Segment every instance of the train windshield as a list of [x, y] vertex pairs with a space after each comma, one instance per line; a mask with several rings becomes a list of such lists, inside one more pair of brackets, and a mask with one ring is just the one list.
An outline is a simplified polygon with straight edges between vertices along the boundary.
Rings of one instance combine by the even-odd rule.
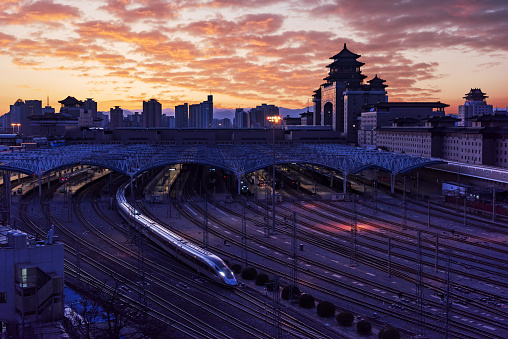
[[215, 264], [215, 268], [221, 275], [222, 273], [229, 279], [233, 279], [234, 277], [233, 273], [231, 271], [227, 265], [221, 260], [217, 258], [210, 258], [210, 260]]

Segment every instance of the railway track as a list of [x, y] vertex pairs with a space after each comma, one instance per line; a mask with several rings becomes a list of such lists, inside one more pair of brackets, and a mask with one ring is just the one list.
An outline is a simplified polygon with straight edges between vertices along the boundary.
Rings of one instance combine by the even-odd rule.
[[[192, 209], [195, 211], [198, 211], [199, 213], [203, 213], [202, 212], [199, 205], [193, 205]], [[230, 237], [230, 238], [227, 239], [236, 245], [241, 246], [240, 243], [239, 245], [237, 240], [235, 244], [235, 239]], [[186, 215], [185, 211], [181, 211], [181, 213], [185, 214], [187, 218], [193, 218], [192, 214], [191, 213], [187, 213]], [[202, 222], [198, 217], [196, 221], [197, 224], [201, 224]], [[190, 203], [191, 201], [192, 200], [188, 197], [186, 198], [187, 202]], [[212, 222], [217, 223], [219, 222], [215, 220]], [[231, 211], [228, 211], [225, 209], [226, 212], [231, 213]], [[233, 230], [229, 229], [227, 230], [230, 232]], [[263, 244], [263, 246], [266, 246], [266, 244]], [[249, 248], [249, 250], [254, 250], [250, 248]], [[470, 329], [467, 329], [467, 331], [470, 331]], [[481, 335], [485, 335], [483, 332]], [[438, 304], [437, 304], [438, 306], [440, 305]], [[495, 334], [494, 337], [496, 337]]]

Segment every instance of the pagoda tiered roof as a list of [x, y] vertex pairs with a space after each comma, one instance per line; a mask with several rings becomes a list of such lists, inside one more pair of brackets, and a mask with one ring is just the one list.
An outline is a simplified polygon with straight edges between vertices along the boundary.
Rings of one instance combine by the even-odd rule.
[[367, 81], [373, 89], [374, 88], [385, 88], [389, 86], [385, 84], [386, 80], [379, 78], [377, 74], [376, 74], [374, 78], [368, 81]]
[[486, 94], [482, 92], [480, 88], [471, 88], [470, 92], [466, 94], [463, 98], [467, 100], [468, 101], [484, 101], [484, 100], [489, 97], [485, 95]]
[[75, 97], [69, 96], [63, 100], [57, 101], [66, 107], [74, 107], [79, 106], [83, 104], [82, 101], [78, 100]]

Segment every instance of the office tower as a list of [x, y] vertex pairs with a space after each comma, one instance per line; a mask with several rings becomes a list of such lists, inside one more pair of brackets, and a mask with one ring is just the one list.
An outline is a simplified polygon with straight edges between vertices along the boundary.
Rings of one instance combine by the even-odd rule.
[[185, 128], [189, 127], [189, 110], [188, 103], [184, 103], [183, 105], [179, 105], [175, 106], [175, 127], [178, 128]]
[[124, 126], [123, 121], [124, 117], [123, 114], [123, 110], [119, 106], [115, 106], [115, 107], [110, 109], [110, 130], [114, 130], [119, 127], [123, 127]]
[[42, 115], [42, 101], [40, 100], [26, 100], [25, 103], [27, 107], [27, 116], [38, 115]]
[[87, 98], [83, 103], [83, 109], [86, 111], [84, 112], [91, 111], [91, 117], [93, 118], [97, 118], [97, 102], [96, 102], [91, 98]]
[[148, 128], [153, 127], [161, 127], [162, 123], [162, 106], [157, 100], [152, 98], [148, 101], [143, 101], [143, 126]]
[[212, 128], [213, 120], [213, 96], [208, 94], [208, 99], [198, 104], [188, 105], [188, 127], [197, 128]]
[[279, 116], [279, 107], [274, 105], [268, 105], [264, 103], [260, 106], [256, 106], [256, 108], [252, 108], [249, 112], [248, 117], [249, 123], [249, 127], [267, 127], [271, 126], [271, 124], [266, 117], [273, 116]]
[[248, 113], [244, 112], [243, 108], [236, 108], [235, 113], [234, 123], [234, 127], [239, 128], [247, 128], [248, 126], [248, 119], [247, 114]]
[[212, 95], [208, 95], [207, 101], [203, 101], [200, 105], [200, 118], [198, 122], [198, 127], [205, 128], [212, 128], [213, 118], [213, 97]]

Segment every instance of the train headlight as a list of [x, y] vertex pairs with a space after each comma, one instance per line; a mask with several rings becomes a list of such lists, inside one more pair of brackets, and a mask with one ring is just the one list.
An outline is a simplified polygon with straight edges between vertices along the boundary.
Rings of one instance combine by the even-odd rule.
[[221, 271], [218, 273], [223, 277], [225, 277], [225, 273]]

